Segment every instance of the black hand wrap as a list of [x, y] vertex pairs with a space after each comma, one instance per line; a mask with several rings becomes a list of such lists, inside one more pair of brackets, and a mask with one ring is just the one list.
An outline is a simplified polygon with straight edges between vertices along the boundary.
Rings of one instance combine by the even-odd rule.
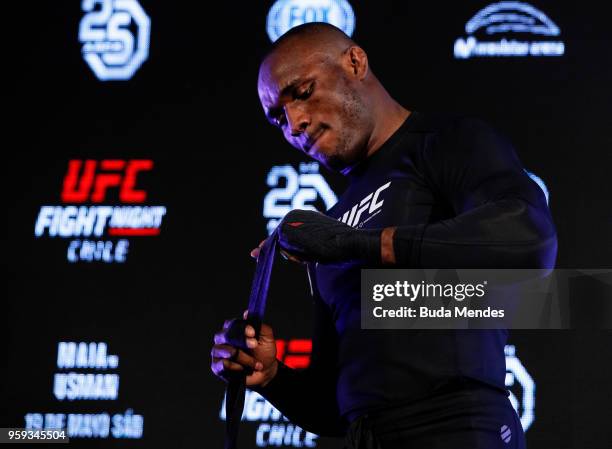
[[295, 209], [287, 214], [279, 226], [279, 242], [282, 248], [286, 250], [291, 254], [305, 261], [314, 261], [325, 264], [357, 261], [377, 265], [381, 264], [381, 230], [363, 230], [355, 229], [335, 219], [315, 211]]
[[[271, 272], [278, 241], [278, 233], [276, 230], [266, 241], [260, 250], [250, 296], [247, 319], [235, 319], [230, 322], [227, 331], [227, 342], [237, 348], [250, 352], [246, 345], [245, 330], [246, 325], [252, 325], [255, 330], [256, 338], [258, 338], [264, 314]], [[244, 405], [246, 386], [246, 376], [252, 373], [252, 369], [246, 368], [242, 371], [230, 375], [226, 393], [226, 430], [225, 449], [236, 449], [237, 445], [240, 423]]]

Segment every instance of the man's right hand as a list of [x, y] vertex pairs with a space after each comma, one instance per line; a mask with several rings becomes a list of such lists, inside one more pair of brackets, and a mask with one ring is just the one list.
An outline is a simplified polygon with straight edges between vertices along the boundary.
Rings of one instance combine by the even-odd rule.
[[[243, 371], [245, 366], [250, 368], [254, 371], [246, 377], [246, 386], [265, 386], [273, 379], [277, 372], [278, 364], [276, 357], [276, 346], [272, 328], [262, 322], [259, 338], [255, 339], [255, 329], [248, 324], [245, 328], [246, 343], [252, 354], [246, 352], [228, 344], [227, 333], [231, 320], [226, 320], [222, 328], [214, 337], [214, 344], [211, 351], [211, 368], [214, 374], [227, 382], [230, 373]], [[244, 312], [245, 320], [248, 312]]]

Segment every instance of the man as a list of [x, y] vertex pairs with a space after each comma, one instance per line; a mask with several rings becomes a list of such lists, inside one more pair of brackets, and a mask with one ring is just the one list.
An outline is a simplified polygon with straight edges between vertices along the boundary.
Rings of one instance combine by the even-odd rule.
[[267, 398], [291, 420], [305, 429], [323, 435], [345, 435], [348, 448], [524, 448], [522, 426], [508, 399], [504, 381], [506, 330], [363, 330], [360, 325], [360, 268], [381, 266], [419, 268], [553, 268], [556, 255], [556, 234], [542, 191], [525, 173], [511, 146], [480, 120], [410, 112], [393, 100], [370, 70], [366, 53], [338, 29], [320, 22], [294, 28], [279, 39], [261, 64], [258, 83], [259, 96], [268, 120], [280, 128], [288, 142], [324, 165], [349, 177], [351, 183], [336, 205], [324, 215], [317, 212], [294, 210], [279, 225], [280, 244], [291, 260], [308, 261], [314, 295], [315, 321], [311, 366], [303, 371], [294, 371], [275, 359], [273, 330], [264, 324], [257, 340], [253, 328], [247, 325], [245, 336], [251, 355], [228, 344], [226, 327], [215, 335], [211, 368], [221, 378], [246, 366], [255, 370], [247, 378], [247, 385]]

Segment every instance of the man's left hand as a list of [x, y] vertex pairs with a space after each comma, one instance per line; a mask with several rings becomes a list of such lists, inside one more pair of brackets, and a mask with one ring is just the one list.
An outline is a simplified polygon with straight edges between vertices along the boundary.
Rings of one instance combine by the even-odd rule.
[[288, 213], [279, 225], [279, 242], [281, 247], [289, 256], [302, 261], [330, 264], [359, 261], [376, 265], [381, 263], [381, 230], [363, 230], [355, 229], [335, 219], [316, 211], [296, 209]]

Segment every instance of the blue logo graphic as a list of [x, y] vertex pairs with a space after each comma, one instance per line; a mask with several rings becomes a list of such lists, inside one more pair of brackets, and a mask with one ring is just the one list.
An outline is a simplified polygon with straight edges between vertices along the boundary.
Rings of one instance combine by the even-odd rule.
[[148, 57], [149, 51], [150, 29], [150, 20], [140, 5], [137, 0], [82, 0], [82, 10], [86, 13], [81, 20], [79, 28], [79, 41], [83, 44], [82, 51], [84, 59], [98, 78], [103, 81], [112, 80], [129, 80]]
[[468, 34], [472, 34], [481, 28], [485, 28], [487, 34], [504, 33], [509, 31], [516, 32], [524, 32], [543, 35], [556, 36], [560, 34], [559, 28], [543, 13], [532, 6], [521, 2], [510, 2], [502, 2], [490, 5], [478, 12], [466, 25], [465, 29]]
[[549, 204], [549, 191], [546, 185], [542, 179], [540, 177], [533, 173], [527, 170], [525, 170], [525, 171], [530, 178], [540, 187], [544, 194], [546, 199], [547, 204]]
[[512, 345], [505, 345], [506, 367], [506, 372], [505, 385], [509, 391], [509, 400], [519, 416], [521, 425], [526, 432], [535, 419], [535, 397], [536, 385], [532, 377], [516, 355], [516, 348]]
[[267, 228], [269, 234], [271, 234], [286, 214], [294, 209], [317, 210], [317, 204], [322, 211], [330, 208], [338, 201], [336, 196], [325, 179], [319, 172], [319, 166], [317, 162], [305, 162], [299, 164], [299, 171], [289, 164], [272, 167], [267, 176], [266, 184], [271, 188], [264, 198], [263, 216], [268, 219]]
[[560, 31], [557, 25], [541, 11], [526, 3], [514, 1], [503, 1], [497, 3], [493, 3], [479, 11], [476, 15], [466, 23], [465, 30], [468, 35], [467, 39], [459, 38], [455, 41], [454, 50], [454, 56], [458, 59], [466, 59], [472, 57], [529, 56], [563, 56], [565, 47], [564, 42], [556, 40], [530, 41], [518, 40], [505, 37], [498, 41], [480, 41], [473, 34], [478, 32], [487, 36], [502, 34], [520, 33], [551, 37], [560, 36]]
[[351, 6], [346, 0], [277, 0], [270, 10], [267, 17], [267, 32], [272, 42], [276, 41], [279, 37], [292, 28], [305, 23], [318, 22], [326, 22], [339, 28], [349, 36], [353, 34], [355, 26], [355, 16]]
[[512, 433], [510, 428], [506, 425], [503, 425], [500, 429], [500, 436], [503, 441], [507, 444], [510, 442]]

